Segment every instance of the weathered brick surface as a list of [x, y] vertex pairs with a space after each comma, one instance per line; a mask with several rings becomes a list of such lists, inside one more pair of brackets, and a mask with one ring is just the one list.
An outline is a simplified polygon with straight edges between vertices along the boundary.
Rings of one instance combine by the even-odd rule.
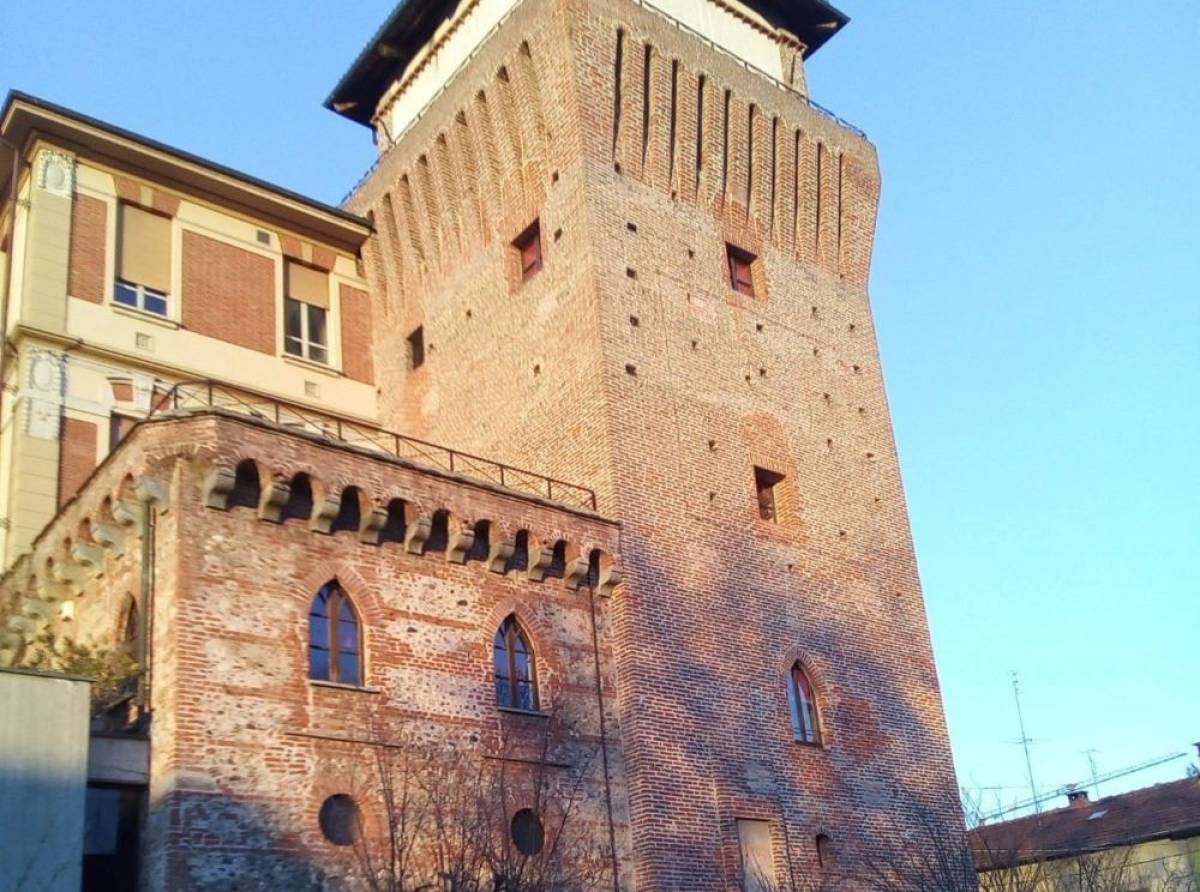
[[192, 231], [184, 230], [182, 246], [182, 323], [189, 330], [270, 355], [276, 352], [274, 263], [268, 258]]
[[339, 290], [339, 318], [341, 329], [342, 371], [347, 377], [366, 383], [372, 383], [374, 379], [372, 357], [371, 326], [371, 306], [368, 294], [361, 290], [342, 284]]
[[103, 303], [106, 291], [105, 272], [106, 246], [106, 206], [103, 201], [88, 195], [77, 193], [74, 198], [72, 209], [68, 280], [68, 292], [71, 296], [96, 303]]
[[58, 501], [60, 505], [71, 499], [96, 466], [97, 458], [97, 427], [96, 423], [64, 416], [61, 420], [58, 497]]
[[[439, 551], [411, 555], [400, 542], [364, 543], [354, 529], [324, 535], [299, 516], [282, 523], [263, 521], [254, 507], [205, 508], [204, 483], [215, 468], [256, 460], [264, 486], [306, 472], [312, 479], [316, 507], [357, 486], [362, 517], [397, 498], [404, 501], [410, 522], [448, 510], [451, 531], [489, 521], [491, 542], [510, 542], [524, 529], [535, 547], [565, 540], [568, 561], [597, 552], [618, 559], [618, 529], [596, 515], [573, 511], [257, 424], [211, 416], [146, 421], [127, 438], [66, 512], [54, 520], [21, 569], [71, 565], [71, 549], [101, 525], [122, 525], [118, 502], [137, 507], [137, 486], [160, 480], [168, 495], [154, 523], [151, 690], [153, 709], [151, 803], [145, 847], [151, 888], [220, 889], [234, 879], [257, 888], [309, 888], [347, 874], [347, 854], [324, 841], [315, 819], [327, 795], [358, 791], [371, 777], [374, 750], [362, 741], [396, 742], [404, 733], [474, 739], [493, 749], [502, 729], [518, 740], [534, 738], [545, 719], [505, 716], [494, 708], [491, 644], [496, 627], [510, 613], [519, 616], [535, 647], [542, 709], [570, 722], [579, 734], [559, 755], [581, 763], [603, 744], [607, 746], [613, 821], [621, 862], [628, 859], [628, 823], [610, 647], [611, 599], [565, 585], [564, 577], [536, 581], [519, 569], [499, 574], [477, 555], [459, 565]], [[362, 690], [314, 684], [307, 680], [307, 626], [310, 601], [321, 585], [335, 577], [353, 600], [363, 628], [365, 675]], [[113, 640], [129, 598], [140, 595], [141, 526], [137, 520], [125, 526], [121, 552], [109, 547], [78, 601], [76, 627], [96, 641]], [[589, 763], [580, 819], [606, 840], [609, 810], [600, 758]], [[18, 570], [5, 579], [3, 595], [33, 583]], [[380, 802], [362, 798], [368, 821], [380, 821]], [[597, 668], [607, 722], [601, 737]], [[592, 621], [601, 647], [593, 648]]]
[[[953, 827], [959, 819], [954, 779], [866, 290], [879, 184], [874, 148], [791, 93], [713, 51], [660, 16], [622, 0], [529, 0], [516, 12], [360, 186], [349, 206], [375, 218], [381, 239], [366, 257], [377, 309], [376, 350], [385, 414], [393, 425], [597, 487], [602, 509], [622, 522], [627, 581], [615, 603], [615, 647], [639, 889], [721, 889], [738, 870], [736, 817], [766, 816], [775, 824], [779, 876], [816, 871], [814, 837], [826, 833], [855, 869], [899, 834], [920, 829], [922, 810]], [[791, 741], [785, 685], [788, 666], [802, 658], [816, 679], [828, 740], [821, 750]], [[780, 526], [756, 518], [752, 468], [758, 462], [787, 475], [792, 509]], [[514, 285], [507, 243], [533, 219], [540, 218], [546, 266], [532, 281]], [[755, 254], [755, 298], [732, 293], [727, 284], [726, 242]], [[421, 370], [405, 369], [402, 337], [422, 323], [430, 355]], [[624, 43], [619, 116], [613, 114], [617, 29]], [[459, 174], [457, 189], [435, 189], [443, 163]], [[666, 85], [677, 60], [679, 89], [673, 110]], [[651, 84], [643, 83], [645, 48], [650, 47]]]

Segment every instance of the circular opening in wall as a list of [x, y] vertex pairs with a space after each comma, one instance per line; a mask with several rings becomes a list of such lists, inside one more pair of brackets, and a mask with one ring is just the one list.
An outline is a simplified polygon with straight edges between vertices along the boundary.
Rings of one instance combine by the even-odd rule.
[[336, 794], [329, 797], [322, 803], [318, 817], [320, 829], [327, 840], [334, 845], [345, 846], [354, 844], [359, 839], [361, 824], [361, 815], [358, 807], [352, 796], [345, 794]]
[[544, 829], [540, 818], [530, 809], [520, 809], [514, 816], [511, 823], [511, 834], [514, 845], [523, 854], [527, 856], [538, 855], [544, 846]]

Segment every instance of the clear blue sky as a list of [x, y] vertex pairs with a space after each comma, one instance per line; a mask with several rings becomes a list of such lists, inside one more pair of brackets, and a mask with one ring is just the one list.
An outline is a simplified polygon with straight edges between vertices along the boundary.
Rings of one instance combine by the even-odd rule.
[[[1037, 780], [1048, 787], [1085, 777], [1091, 747], [1102, 772], [1186, 748], [1200, 737], [1200, 411], [1200, 11], [1193, 0], [1130, 5], [1124, 0], [928, 0], [918, 3], [841, 0], [853, 23], [814, 59], [809, 72], [814, 98], [865, 129], [880, 150], [885, 185], [871, 290], [958, 770], [965, 786], [1006, 786], [1005, 799], [1023, 795], [1024, 777], [1009, 672], [1020, 671]], [[373, 159], [369, 132], [321, 109], [319, 103], [391, 8], [391, 0], [108, 3], [71, 1], [0, 11], [0, 85], [33, 93], [325, 200], [338, 202]], [[1106, 793], [1183, 775], [1185, 760], [1102, 787]]]

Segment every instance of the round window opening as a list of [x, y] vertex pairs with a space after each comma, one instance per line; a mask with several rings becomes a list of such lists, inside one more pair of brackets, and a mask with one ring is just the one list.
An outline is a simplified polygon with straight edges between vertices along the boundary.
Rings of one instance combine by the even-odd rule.
[[521, 809], [514, 815], [511, 825], [511, 834], [514, 845], [523, 854], [527, 856], [534, 856], [542, 851], [544, 844], [544, 829], [540, 818], [530, 809]]
[[319, 825], [323, 835], [330, 843], [340, 846], [352, 845], [358, 840], [361, 823], [361, 817], [359, 809], [353, 798], [346, 794], [336, 794], [329, 797], [322, 803], [319, 814]]

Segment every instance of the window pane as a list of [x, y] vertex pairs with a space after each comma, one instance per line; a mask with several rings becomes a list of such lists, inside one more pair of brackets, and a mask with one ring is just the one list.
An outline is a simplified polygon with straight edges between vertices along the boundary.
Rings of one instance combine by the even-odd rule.
[[338, 622], [338, 645], [339, 651], [353, 654], [357, 654], [358, 650], [358, 632], [357, 623], [352, 619], [348, 621], [344, 619]]
[[338, 659], [338, 681], [343, 684], [356, 685], [360, 684], [359, 675], [359, 666], [357, 654], [345, 653], [340, 653]]
[[137, 294], [135, 288], [121, 281], [116, 281], [114, 289], [114, 300], [118, 303], [129, 306], [136, 307], [138, 303]]
[[308, 341], [312, 344], [324, 346], [327, 342], [326, 329], [326, 312], [324, 308], [311, 305], [307, 305], [308, 327]]
[[310, 346], [308, 358], [314, 361], [324, 363], [328, 361], [328, 357], [327, 350], [323, 347]]
[[529, 655], [519, 650], [514, 655], [514, 664], [517, 680], [526, 682], [531, 680], [530, 658]]
[[534, 696], [533, 686], [528, 682], [522, 681], [517, 683], [516, 689], [517, 695], [516, 708], [529, 711], [533, 711], [536, 707]]
[[496, 690], [496, 701], [498, 705], [507, 707], [512, 705], [510, 685], [506, 678], [501, 677], [498, 675], [495, 682]]
[[165, 298], [148, 293], [145, 296], [145, 310], [159, 315], [166, 315], [167, 311], [167, 302]]
[[287, 337], [284, 344], [286, 352], [292, 355], [301, 356], [303, 355], [303, 346], [301, 341], [297, 338]]
[[310, 664], [309, 677], [318, 680], [329, 680], [329, 654], [327, 649], [315, 645], [310, 648]]
[[285, 335], [290, 338], [300, 339], [302, 337], [301, 320], [301, 303], [290, 298], [285, 298]]

